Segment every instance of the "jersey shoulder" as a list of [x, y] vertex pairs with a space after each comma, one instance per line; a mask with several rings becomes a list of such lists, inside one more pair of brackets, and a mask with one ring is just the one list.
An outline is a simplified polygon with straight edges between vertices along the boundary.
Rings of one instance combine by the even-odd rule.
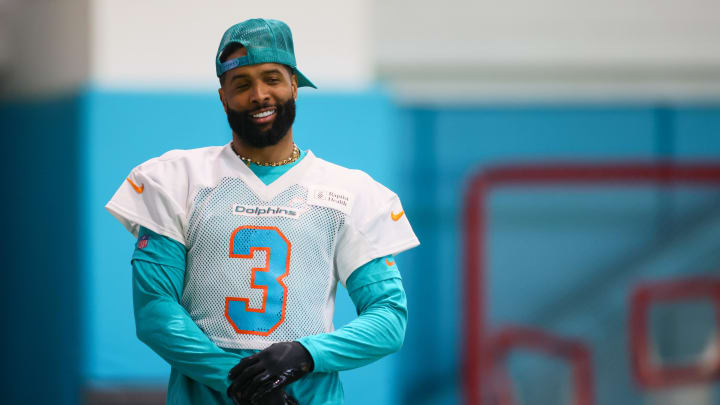
[[131, 172], [131, 177], [138, 177], [146, 178], [160, 187], [166, 189], [182, 189], [184, 193], [191, 189], [193, 184], [215, 175], [216, 168], [221, 165], [221, 157], [224, 146], [211, 146], [207, 147], [185, 150], [171, 150], [158, 157], [153, 158], [135, 167]]
[[135, 167], [133, 170], [140, 170], [146, 172], [172, 170], [178, 171], [185, 169], [191, 169], [208, 162], [219, 156], [224, 146], [210, 146], [206, 147], [183, 150], [179, 149], [171, 150], [157, 157], [148, 160]]
[[318, 175], [316, 175], [315, 180], [349, 189], [349, 191], [375, 191], [381, 193], [395, 194], [392, 191], [374, 179], [368, 174], [362, 170], [347, 168], [320, 158], [316, 158], [318, 163], [317, 168]]
[[[397, 195], [363, 171], [350, 169], [319, 159], [313, 179], [319, 186], [310, 185], [308, 196], [308, 204], [340, 209], [350, 205], [336, 249], [336, 263], [338, 277], [343, 284], [356, 269], [374, 259], [402, 252], [419, 244]], [[346, 196], [349, 203], [343, 205]]]
[[374, 179], [364, 171], [356, 169], [350, 169], [327, 161], [316, 157], [317, 160], [316, 171], [310, 178], [314, 185], [321, 187], [327, 187], [331, 189], [335, 189], [348, 194], [352, 201], [352, 211], [355, 213], [386, 207], [394, 200], [398, 198], [395, 193]]
[[221, 159], [224, 148], [216, 146], [185, 150], [173, 150], [134, 167], [105, 207], [136, 237], [141, 226], [185, 244], [185, 223], [190, 206], [189, 198], [196, 185], [204, 179], [216, 176], [213, 167], [223, 163]]

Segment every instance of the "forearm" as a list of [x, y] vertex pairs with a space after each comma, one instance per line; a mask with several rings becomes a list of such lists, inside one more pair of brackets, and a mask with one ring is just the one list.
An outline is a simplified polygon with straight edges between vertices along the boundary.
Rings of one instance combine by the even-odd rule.
[[358, 309], [359, 317], [334, 332], [304, 337], [298, 340], [308, 349], [313, 358], [316, 372], [329, 372], [345, 370], [364, 366], [400, 349], [403, 343], [407, 319], [406, 297], [399, 277], [368, 284], [350, 293]]
[[225, 392], [228, 386], [227, 375], [230, 369], [238, 363], [242, 356], [222, 350], [213, 343], [202, 330], [198, 327], [178, 301], [182, 283], [173, 282], [173, 278], [177, 279], [177, 273], [180, 269], [140, 260], [133, 260], [133, 292], [137, 337], [175, 368], [183, 374], [220, 392]]

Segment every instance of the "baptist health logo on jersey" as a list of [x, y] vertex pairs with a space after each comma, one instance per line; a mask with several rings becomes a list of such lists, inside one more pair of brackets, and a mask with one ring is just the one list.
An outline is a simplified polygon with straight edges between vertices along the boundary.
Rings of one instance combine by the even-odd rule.
[[338, 210], [347, 214], [351, 213], [353, 202], [353, 195], [350, 193], [344, 190], [317, 185], [313, 185], [309, 187], [307, 204], [311, 205], [322, 206]]
[[284, 217], [294, 219], [298, 219], [301, 213], [296, 208], [283, 206], [264, 206], [250, 205], [234, 204], [231, 212], [236, 215], [255, 217]]

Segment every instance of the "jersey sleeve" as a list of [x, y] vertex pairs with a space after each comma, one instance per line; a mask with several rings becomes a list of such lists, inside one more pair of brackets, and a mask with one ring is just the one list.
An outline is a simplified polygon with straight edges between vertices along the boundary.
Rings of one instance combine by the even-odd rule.
[[179, 302], [183, 288], [185, 268], [185, 249], [177, 242], [141, 228], [132, 262], [133, 273], [132, 278], [133, 302], [137, 337], [170, 364], [184, 375], [219, 392], [224, 394], [229, 385], [227, 374], [243, 357], [239, 354], [227, 352], [216, 346], [192, 319]]
[[133, 169], [123, 182], [106, 206], [107, 210], [122, 223], [124, 227], [136, 237], [141, 226], [168, 237], [186, 245], [184, 232], [186, 213], [186, 200], [188, 191], [187, 176], [183, 175], [183, 166], [178, 162], [171, 160], [156, 158], [145, 163]]
[[341, 328], [329, 333], [306, 336], [298, 340], [311, 354], [315, 365], [314, 372], [335, 372], [364, 366], [400, 349], [404, 340], [407, 321], [407, 301], [398, 268], [391, 256], [385, 256], [374, 260], [358, 268], [347, 280], [348, 292], [357, 310], [358, 317]]
[[368, 177], [368, 181], [364, 184], [353, 205], [351, 214], [341, 230], [336, 248], [336, 265], [339, 279], [344, 286], [348, 278], [355, 269], [374, 259], [389, 255], [394, 255], [419, 245], [419, 241], [414, 233], [398, 196], [390, 190]]

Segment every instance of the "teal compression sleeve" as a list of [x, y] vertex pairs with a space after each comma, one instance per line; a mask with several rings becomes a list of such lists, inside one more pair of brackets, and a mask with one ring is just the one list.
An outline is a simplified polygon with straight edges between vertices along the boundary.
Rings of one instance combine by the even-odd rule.
[[229, 384], [227, 377], [229, 370], [241, 360], [242, 356], [225, 351], [216, 346], [195, 323], [179, 302], [182, 291], [184, 276], [185, 250], [181, 243], [142, 228], [139, 239], [139, 244], [133, 255], [133, 302], [137, 337], [181, 373], [224, 394]]
[[355, 305], [359, 316], [348, 324], [333, 332], [303, 337], [298, 341], [306, 347], [314, 359], [314, 372], [331, 372], [357, 368], [377, 360], [400, 349], [403, 343], [407, 319], [407, 309], [406, 298], [399, 272], [391, 256], [387, 256], [372, 261], [355, 270], [346, 283], [350, 297]]

